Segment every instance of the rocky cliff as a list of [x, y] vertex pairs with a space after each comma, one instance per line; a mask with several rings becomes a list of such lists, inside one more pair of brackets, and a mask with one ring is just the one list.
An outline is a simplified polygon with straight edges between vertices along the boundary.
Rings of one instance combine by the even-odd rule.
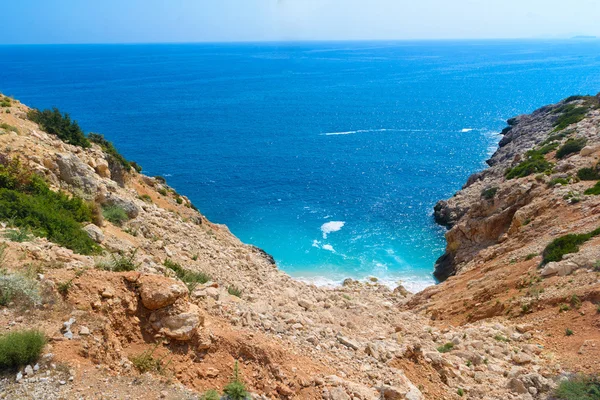
[[[597, 198], [581, 194], [595, 183], [575, 179], [575, 169], [594, 166], [599, 115], [589, 98], [571, 100], [513, 120], [499, 151], [490, 161], [491, 169], [472, 177], [464, 191], [437, 207], [436, 216], [451, 228], [448, 234], [448, 281], [412, 296], [400, 286], [393, 291], [374, 280], [364, 283], [348, 280], [339, 288], [322, 288], [299, 282], [280, 272], [267, 253], [239, 241], [224, 226], [211, 223], [161, 178], [141, 175], [106, 142], [59, 137], [61, 119], [38, 124], [27, 106], [2, 96], [0, 114], [0, 197], [2, 221], [0, 228], [0, 325], [13, 334], [29, 329], [40, 330], [48, 340], [39, 358], [27, 360], [8, 370], [0, 353], [0, 398], [197, 398], [211, 388], [221, 392], [231, 380], [237, 362], [240, 379], [253, 399], [545, 399], [561, 378], [572, 372], [596, 373], [600, 370], [596, 307], [598, 279], [589, 262], [598, 258], [595, 235], [567, 259], [538, 268], [543, 248], [554, 238], [568, 232], [588, 232], [598, 221]], [[552, 172], [507, 180], [504, 171], [522, 163], [525, 150], [543, 145], [561, 113], [555, 111], [569, 104], [585, 104], [587, 112], [583, 119], [558, 132], [557, 146], [543, 156], [553, 163]], [[589, 140], [584, 149], [557, 161], [555, 153], [568, 139], [582, 136]], [[565, 301], [572, 310], [557, 313]], [[575, 334], [566, 338], [564, 328], [572, 329]]]

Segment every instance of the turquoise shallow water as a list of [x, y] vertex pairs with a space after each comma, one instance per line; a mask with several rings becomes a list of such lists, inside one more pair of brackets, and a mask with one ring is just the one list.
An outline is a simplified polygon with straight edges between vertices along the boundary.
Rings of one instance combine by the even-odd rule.
[[38, 108], [56, 105], [70, 112], [86, 130], [104, 133], [127, 157], [138, 161], [149, 175], [164, 175], [179, 192], [186, 194], [211, 221], [227, 224], [242, 240], [260, 246], [275, 257], [280, 267], [294, 276], [324, 282], [374, 275], [392, 283], [401, 280], [413, 290], [432, 283], [433, 262], [444, 251], [443, 229], [435, 225], [430, 214], [436, 201], [451, 195], [462, 186], [469, 174], [485, 167], [484, 160], [493, 152], [506, 119], [576, 93], [597, 93], [600, 89], [600, 41], [464, 41], [460, 42], [394, 42], [42, 46], [0, 46], [0, 90]]

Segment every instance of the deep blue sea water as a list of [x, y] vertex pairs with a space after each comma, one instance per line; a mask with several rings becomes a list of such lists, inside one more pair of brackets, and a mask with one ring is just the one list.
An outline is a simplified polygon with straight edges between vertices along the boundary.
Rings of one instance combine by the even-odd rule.
[[164, 175], [172, 186], [189, 197], [210, 220], [227, 225], [242, 240], [259, 246], [275, 256], [279, 266], [293, 276], [327, 281], [372, 275], [391, 281], [403, 280], [412, 290], [432, 283], [433, 262], [444, 249], [443, 229], [435, 225], [431, 216], [434, 203], [459, 189], [470, 174], [485, 167], [484, 161], [495, 148], [499, 133], [508, 118], [576, 93], [600, 92], [600, 41], [565, 41], [356, 42], [314, 43], [31, 46], [0, 46], [0, 91], [39, 109], [55, 105], [71, 114], [85, 130], [104, 133], [128, 158], [138, 161], [148, 175]]

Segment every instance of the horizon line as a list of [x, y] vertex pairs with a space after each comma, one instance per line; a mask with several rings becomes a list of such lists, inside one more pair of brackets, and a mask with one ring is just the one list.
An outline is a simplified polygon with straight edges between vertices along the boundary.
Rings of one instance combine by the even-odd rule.
[[258, 40], [204, 41], [168, 41], [146, 42], [79, 42], [35, 43], [0, 43], [0, 46], [22, 46], [85, 45], [158, 45], [181, 44], [262, 44], [291, 43], [346, 43], [369, 42], [420, 42], [483, 41], [563, 41], [576, 40], [589, 41], [600, 40], [600, 37], [592, 35], [577, 35], [569, 37], [532, 37], [502, 38], [423, 38], [401, 39], [293, 39], [271, 40]]

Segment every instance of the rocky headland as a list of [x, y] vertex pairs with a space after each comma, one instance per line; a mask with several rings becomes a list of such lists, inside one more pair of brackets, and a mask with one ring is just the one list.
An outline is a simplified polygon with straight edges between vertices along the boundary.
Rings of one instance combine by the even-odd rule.
[[551, 399], [560, 383], [576, 374], [597, 375], [600, 370], [600, 239], [593, 231], [600, 227], [600, 198], [598, 162], [600, 155], [600, 110], [597, 97], [575, 97], [510, 120], [497, 152], [489, 161], [490, 168], [473, 176], [454, 197], [435, 206], [435, 219], [449, 228], [447, 251], [434, 268], [442, 283], [413, 295], [400, 286], [393, 290], [376, 282], [345, 281], [340, 288], [323, 288], [293, 280], [277, 268], [272, 258], [261, 249], [241, 243], [225, 226], [211, 223], [186, 198], [169, 187], [163, 178], [145, 176], [99, 135], [81, 138], [70, 120], [36, 112], [14, 99], [0, 98], [0, 208], [0, 308], [1, 335], [36, 329], [47, 339], [38, 357], [12, 365], [0, 356], [0, 399], [208, 398], [207, 390], [221, 391], [232, 381], [235, 365], [250, 397], [257, 399]]

